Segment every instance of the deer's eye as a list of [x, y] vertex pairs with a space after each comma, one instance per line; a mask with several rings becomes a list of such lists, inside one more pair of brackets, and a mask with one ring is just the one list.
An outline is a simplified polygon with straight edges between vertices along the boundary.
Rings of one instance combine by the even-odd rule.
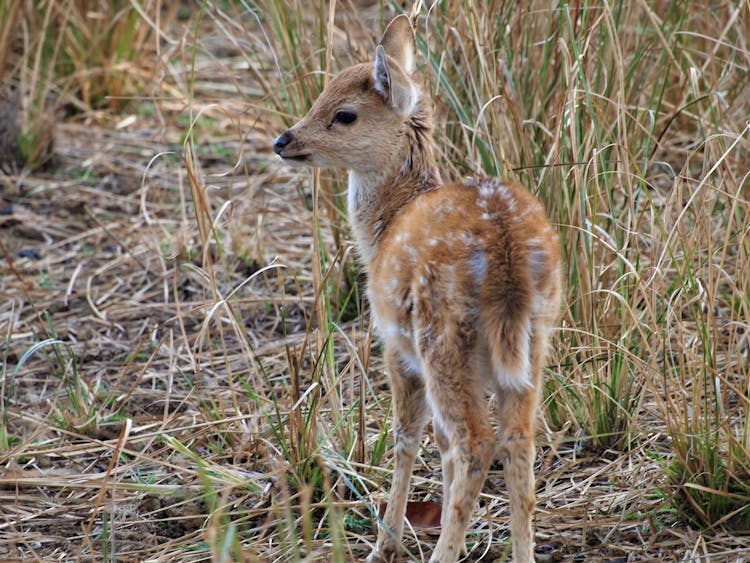
[[356, 113], [349, 111], [345, 111], [344, 110], [336, 112], [333, 121], [348, 125], [354, 123], [357, 119]]

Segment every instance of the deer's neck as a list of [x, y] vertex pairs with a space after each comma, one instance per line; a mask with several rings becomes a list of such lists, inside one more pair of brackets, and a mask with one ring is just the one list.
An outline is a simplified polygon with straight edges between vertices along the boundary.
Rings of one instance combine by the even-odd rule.
[[404, 141], [391, 166], [364, 171], [350, 170], [348, 185], [348, 209], [354, 237], [364, 263], [368, 266], [377, 250], [380, 242], [394, 219], [404, 207], [421, 194], [439, 187], [442, 182], [435, 163], [432, 147], [432, 123], [430, 114], [426, 107], [431, 103], [427, 100], [422, 102], [407, 123], [403, 137]]

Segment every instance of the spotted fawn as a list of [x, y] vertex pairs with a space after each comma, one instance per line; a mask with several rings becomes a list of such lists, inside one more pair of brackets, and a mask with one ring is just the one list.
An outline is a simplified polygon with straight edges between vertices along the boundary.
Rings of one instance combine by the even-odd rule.
[[[416, 46], [410, 19], [402, 14], [391, 21], [375, 51], [375, 61], [344, 69], [330, 81], [307, 115], [275, 140], [274, 149], [284, 162], [292, 165], [348, 169], [348, 213], [356, 245], [367, 274], [367, 292], [377, 333], [384, 343], [385, 362], [392, 388], [395, 465], [389, 502], [369, 562], [393, 561], [400, 551], [409, 483], [424, 428], [431, 415], [434, 434], [441, 456], [444, 494], [441, 533], [429, 562], [453, 563], [464, 551], [466, 530], [493, 457], [499, 451], [509, 491], [514, 561], [533, 562], [534, 458], [534, 425], [550, 333], [558, 316], [561, 292], [560, 242], [539, 201], [517, 184], [492, 178], [478, 178], [444, 184], [435, 163], [432, 144], [432, 101], [414, 77]], [[497, 438], [489, 419], [489, 395], [495, 394], [498, 434]]]

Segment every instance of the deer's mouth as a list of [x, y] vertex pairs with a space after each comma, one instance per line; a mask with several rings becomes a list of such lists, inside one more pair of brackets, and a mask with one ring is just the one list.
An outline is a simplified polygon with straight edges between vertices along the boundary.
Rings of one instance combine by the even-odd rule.
[[280, 156], [283, 161], [293, 162], [298, 163], [303, 163], [309, 160], [311, 154], [296, 154], [290, 155], [282, 154], [278, 156]]

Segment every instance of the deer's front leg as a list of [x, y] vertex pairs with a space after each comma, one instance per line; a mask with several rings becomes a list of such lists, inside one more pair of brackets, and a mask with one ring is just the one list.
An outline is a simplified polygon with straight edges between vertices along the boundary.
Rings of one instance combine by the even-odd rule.
[[400, 551], [410, 479], [413, 467], [418, 451], [422, 434], [428, 415], [424, 385], [420, 375], [406, 368], [397, 353], [386, 345], [386, 366], [389, 371], [392, 391], [393, 409], [393, 430], [395, 438], [395, 465], [390, 495], [383, 522], [379, 530], [376, 547], [367, 559], [368, 563], [390, 562], [394, 560]]

